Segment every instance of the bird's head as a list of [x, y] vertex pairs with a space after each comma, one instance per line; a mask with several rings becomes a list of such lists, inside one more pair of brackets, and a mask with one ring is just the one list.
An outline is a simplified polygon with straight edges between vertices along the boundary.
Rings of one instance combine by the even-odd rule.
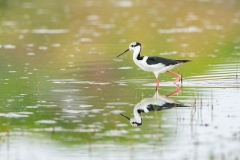
[[133, 118], [130, 118], [122, 114], [119, 115], [121, 115], [130, 121], [130, 124], [134, 127], [138, 127], [143, 124], [138, 122]]
[[141, 45], [139, 42], [132, 42], [131, 44], [130, 42], [129, 48], [119, 55], [116, 57], [118, 57], [127, 52], [130, 50], [134, 50], [142, 46]]
[[130, 42], [129, 49], [129, 50], [133, 50], [137, 47], [139, 47], [137, 46], [141, 47], [141, 44], [138, 42], [132, 42], [131, 44]]

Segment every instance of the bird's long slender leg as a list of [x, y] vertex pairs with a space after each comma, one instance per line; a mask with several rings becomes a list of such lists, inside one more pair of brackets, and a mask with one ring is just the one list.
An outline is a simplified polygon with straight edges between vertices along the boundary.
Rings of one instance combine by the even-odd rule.
[[158, 90], [160, 82], [159, 81], [157, 77], [156, 79], [156, 90]]
[[[182, 76], [181, 74], [181, 78], [180, 81], [182, 85]], [[178, 69], [178, 74], [180, 74], [179, 67]]]
[[181, 75], [176, 73], [169, 70], [170, 71], [166, 71], [169, 73], [178, 77], [174, 83], [174, 84], [180, 80], [181, 80], [182, 76]]
[[180, 85], [175, 84], [177, 88], [177, 90], [173, 92], [166, 96], [169, 96], [167, 97], [172, 96], [179, 93], [180, 91], [181, 93], [181, 87], [178, 86]]

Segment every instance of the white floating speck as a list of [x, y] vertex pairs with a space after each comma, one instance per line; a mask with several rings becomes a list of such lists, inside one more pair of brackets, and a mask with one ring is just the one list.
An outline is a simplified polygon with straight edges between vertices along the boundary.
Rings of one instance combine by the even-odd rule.
[[13, 99], [9, 99], [6, 101], [11, 102], [16, 101]]
[[27, 94], [19, 94], [22, 96], [29, 95]]
[[67, 89], [69, 90], [65, 89], [67, 90], [61, 89], [63, 90], [50, 90], [53, 92], [79, 92], [81, 90], [77, 89]]
[[2, 45], [1, 48], [10, 49], [15, 49], [17, 47], [15, 45], [9, 44], [4, 44], [6, 45]]
[[69, 54], [69, 58], [70, 57], [72, 58], [76, 56], [73, 54]]
[[28, 47], [34, 47], [34, 44], [27, 44]]
[[24, 35], [19, 35], [19, 39], [23, 39], [24, 37]]
[[29, 30], [27, 29], [23, 29], [19, 31], [19, 33], [24, 34], [30, 33], [29, 32]]
[[36, 54], [34, 52], [30, 52], [26, 54], [29, 56], [34, 56]]
[[55, 124], [57, 122], [53, 120], [38, 120], [40, 121], [36, 121], [35, 123], [40, 124]]
[[195, 26], [188, 26], [190, 27], [182, 28], [178, 28], [164, 29], [158, 29], [158, 32], [161, 34], [165, 34], [180, 33], [196, 33], [201, 32], [204, 30], [201, 28], [199, 28]]
[[60, 47], [62, 45], [58, 43], [54, 43], [56, 44], [52, 44], [52, 47]]
[[9, 71], [9, 73], [16, 73], [18, 71]]
[[69, 29], [34, 29], [33, 28], [32, 33], [39, 34], [59, 34], [68, 33], [69, 31]]
[[173, 128], [173, 125], [169, 125], [167, 124], [163, 125], [162, 123], [161, 128]]
[[124, 60], [121, 59], [113, 59], [113, 61], [120, 62]]
[[19, 114], [29, 115], [34, 113], [32, 112], [19, 112]]
[[23, 115], [15, 113], [9, 113], [3, 114], [5, 113], [0, 113], [0, 116], [5, 117], [11, 118], [15, 118], [28, 117], [28, 115]]
[[38, 106], [27, 106], [24, 108], [38, 108]]
[[94, 113], [98, 113], [104, 110], [102, 109], [92, 109], [91, 111]]
[[2, 21], [2, 26], [15, 26], [16, 25], [16, 21]]
[[116, 127], [125, 127], [129, 125], [126, 124], [116, 124]]
[[62, 111], [67, 113], [71, 113], [75, 114], [80, 113], [88, 113], [90, 111], [82, 110], [73, 110], [63, 109]]
[[110, 111], [110, 113], [117, 114], [123, 113], [123, 111], [121, 110], [112, 110], [114, 111]]
[[128, 0], [120, 0], [122, 1], [117, 1], [116, 4], [116, 6], [121, 7], [132, 7], [133, 3], [132, 1]]
[[38, 49], [41, 50], [47, 50], [49, 48], [45, 46], [39, 46]]
[[129, 103], [125, 102], [110, 102], [105, 104], [109, 105], [129, 105]]
[[124, 130], [110, 130], [106, 132], [105, 135], [108, 136], [121, 136], [128, 133], [128, 131]]
[[172, 51], [170, 52], [163, 52], [159, 54], [161, 55], [172, 55], [177, 54], [177, 51]]
[[120, 69], [132, 69], [134, 67], [119, 67], [121, 68], [117, 68]]
[[92, 42], [92, 39], [90, 38], [81, 38], [80, 41], [83, 42]]
[[92, 105], [79, 105], [80, 108], [88, 108], [94, 106]]
[[40, 103], [46, 103], [46, 101], [42, 100], [40, 100], [36, 102]]
[[101, 18], [97, 15], [89, 15], [88, 17], [87, 15], [87, 20], [91, 21], [95, 21], [100, 19]]
[[102, 28], [107, 29], [115, 28], [117, 26], [114, 24], [102, 24], [98, 27]]
[[62, 100], [60, 101], [68, 102], [72, 102], [74, 100], [72, 99], [65, 99], [67, 100]]

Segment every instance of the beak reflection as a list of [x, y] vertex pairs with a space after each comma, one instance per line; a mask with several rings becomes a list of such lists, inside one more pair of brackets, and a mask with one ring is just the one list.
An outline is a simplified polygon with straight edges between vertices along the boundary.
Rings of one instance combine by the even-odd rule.
[[130, 118], [120, 113], [120, 115], [121, 115], [129, 120], [130, 120]]

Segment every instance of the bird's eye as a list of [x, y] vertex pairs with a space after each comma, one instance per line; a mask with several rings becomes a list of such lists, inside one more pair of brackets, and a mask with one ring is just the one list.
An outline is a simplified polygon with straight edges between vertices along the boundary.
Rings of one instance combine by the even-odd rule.
[[131, 47], [134, 47], [134, 45], [131, 45]]

